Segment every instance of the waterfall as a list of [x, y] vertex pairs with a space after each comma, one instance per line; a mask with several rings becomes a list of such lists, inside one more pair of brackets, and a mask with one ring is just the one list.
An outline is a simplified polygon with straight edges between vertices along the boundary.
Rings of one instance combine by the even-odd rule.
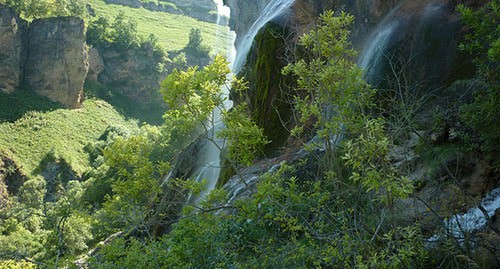
[[[195, 179], [196, 182], [206, 182], [204, 190], [196, 197], [189, 197], [188, 201], [195, 204], [199, 203], [216, 185], [219, 177], [221, 164], [220, 161], [220, 151], [224, 146], [224, 140], [215, 135], [224, 128], [221, 118], [222, 114], [221, 109], [230, 109], [232, 106], [232, 102], [228, 99], [229, 93], [229, 89], [223, 86], [222, 91], [222, 96], [225, 100], [222, 108], [215, 108], [211, 116], [209, 129], [200, 143], [199, 153], [196, 158], [195, 169], [191, 174]], [[224, 6], [222, 0], [214, 0], [218, 12], [216, 32], [216, 36], [225, 36], [218, 34], [221, 29], [222, 18], [229, 18], [229, 8]], [[230, 64], [230, 68], [235, 57], [235, 50], [233, 45], [235, 38], [235, 34], [231, 33], [227, 39], [222, 42], [218, 41], [216, 45], [226, 47], [233, 48], [226, 52], [226, 57]]]
[[254, 39], [260, 29], [273, 19], [282, 14], [292, 5], [295, 0], [272, 0], [263, 10], [260, 15], [252, 25], [242, 40], [237, 48], [237, 53], [234, 65], [233, 71], [236, 73], [241, 70], [246, 60], [247, 55], [252, 45]]
[[[195, 169], [191, 174], [195, 179], [196, 182], [206, 181], [205, 190], [196, 197], [189, 197], [189, 203], [198, 204], [216, 185], [219, 177], [221, 164], [220, 161], [220, 149], [224, 148], [224, 140], [218, 137], [216, 133], [221, 130], [224, 126], [221, 120], [221, 110], [217, 107], [212, 114], [212, 128], [207, 132], [206, 137], [202, 139], [199, 154], [196, 159]], [[231, 70], [235, 73], [240, 70], [245, 61], [246, 57], [254, 39], [260, 29], [268, 22], [284, 12], [288, 8], [290, 7], [294, 0], [273, 0], [264, 8], [261, 14], [252, 25], [236, 50], [232, 44], [226, 56], [230, 64]], [[222, 24], [222, 18], [229, 18], [229, 8], [224, 6], [222, 0], [214, 0], [217, 6], [218, 12], [217, 24]], [[232, 102], [228, 100], [229, 90], [226, 86], [223, 90], [223, 97], [226, 97], [223, 109], [230, 109], [232, 106]], [[225, 42], [234, 43], [234, 35]], [[218, 26], [216, 31], [220, 31]]]
[[217, 17], [216, 24], [219, 25], [225, 25], [227, 22], [227, 20], [230, 16], [230, 11], [229, 7], [225, 6], [224, 5], [223, 0], [214, 0], [215, 3], [217, 7]]
[[365, 79], [369, 82], [371, 82], [380, 75], [380, 71], [382, 67], [384, 61], [385, 55], [389, 47], [390, 42], [394, 32], [398, 27], [400, 23], [396, 20], [390, 20], [386, 23], [382, 23], [379, 27], [377, 27], [373, 34], [369, 37], [367, 45], [363, 48], [362, 53], [358, 61], [358, 66], [365, 71]]
[[[493, 190], [481, 201], [480, 206], [469, 209], [465, 214], [457, 214], [443, 221], [444, 226], [448, 234], [452, 235], [459, 242], [463, 243], [466, 234], [483, 229], [487, 224], [488, 219], [495, 215], [495, 211], [500, 208], [500, 187]], [[443, 238], [441, 235], [437, 234], [427, 239], [428, 246], [432, 246]]]

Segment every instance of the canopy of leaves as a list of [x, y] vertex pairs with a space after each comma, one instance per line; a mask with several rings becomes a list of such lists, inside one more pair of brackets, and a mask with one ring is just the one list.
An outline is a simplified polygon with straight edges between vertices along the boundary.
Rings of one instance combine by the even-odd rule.
[[87, 10], [86, 8], [87, 0], [0, 0], [0, 4], [5, 4], [13, 8], [19, 14], [24, 18], [29, 20], [49, 17], [68, 16], [87, 17]]

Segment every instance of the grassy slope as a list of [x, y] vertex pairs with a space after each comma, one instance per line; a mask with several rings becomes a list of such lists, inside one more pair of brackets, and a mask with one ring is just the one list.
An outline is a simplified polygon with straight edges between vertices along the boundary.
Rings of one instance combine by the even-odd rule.
[[[3, 96], [0, 109], [0, 153], [9, 155], [21, 168], [24, 173], [31, 174], [48, 152], [53, 151], [57, 157], [65, 159], [77, 173], [82, 173], [89, 165], [86, 153], [83, 148], [87, 143], [97, 140], [108, 126], [114, 126], [133, 131], [138, 129], [136, 122], [126, 120], [109, 104], [104, 101], [96, 100], [89, 100], [85, 101], [82, 108], [74, 110], [66, 110], [35, 95], [20, 96], [8, 97]], [[164, 45], [167, 50], [180, 50], [187, 44], [191, 27], [201, 29], [205, 44], [215, 47], [216, 40], [227, 40], [228, 29], [211, 23], [202, 22], [186, 16], [157, 12], [114, 5], [107, 5], [101, 0], [89, 0], [97, 14], [112, 20], [120, 10], [124, 11], [127, 18], [138, 22], [138, 33], [146, 38], [150, 33], [155, 34]], [[32, 110], [40, 110], [37, 112], [26, 112]], [[12, 122], [1, 122], [6, 120]]]
[[109, 104], [100, 100], [86, 100], [81, 108], [73, 110], [61, 109], [44, 112], [29, 112], [13, 123], [9, 122], [0, 123], [0, 151], [9, 155], [18, 165], [22, 166], [22, 171], [29, 174], [38, 166], [43, 157], [52, 150], [57, 156], [65, 159], [77, 173], [81, 174], [89, 166], [87, 155], [83, 149], [87, 143], [97, 140], [109, 125], [120, 127], [130, 131], [137, 130], [137, 124], [133, 121], [127, 121]]
[[[228, 27], [217, 26], [213, 23], [202, 22], [190, 17], [182, 15], [178, 15], [161, 12], [150, 11], [143, 8], [136, 9], [119, 5], [105, 4], [103, 0], [90, 0], [91, 5], [95, 10], [96, 15], [111, 19], [115, 18], [121, 9], [125, 14], [126, 18], [137, 22], [137, 30], [141, 36], [146, 37], [153, 33], [168, 51], [180, 50], [188, 43], [190, 28], [199, 28], [202, 32], [202, 36], [205, 44], [215, 48], [221, 45], [224, 46], [221, 51], [227, 51], [229, 45], [221, 44], [220, 40], [227, 40], [229, 33]], [[221, 52], [217, 48], [215, 52]]]

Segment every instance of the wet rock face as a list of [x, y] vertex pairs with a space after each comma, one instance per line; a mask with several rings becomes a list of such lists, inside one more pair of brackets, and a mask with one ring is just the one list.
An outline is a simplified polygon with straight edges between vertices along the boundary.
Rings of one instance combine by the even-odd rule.
[[88, 72], [88, 59], [87, 49], [85, 43], [85, 28], [84, 21], [78, 18], [70, 17], [64, 18], [55, 18], [36, 20], [31, 23], [29, 32], [28, 57], [25, 67], [25, 76], [24, 80], [26, 88], [30, 89], [70, 108], [75, 108], [79, 106], [82, 100], [83, 84]]
[[411, 83], [418, 83], [420, 88], [440, 87], [449, 80], [454, 68], [467, 63], [456, 61], [458, 44], [461, 37], [459, 17], [455, 10], [455, 5], [450, 1], [431, 0], [417, 2], [407, 1], [393, 9], [376, 28], [371, 35], [366, 36], [359, 65], [366, 70], [366, 77], [369, 82], [382, 88], [391, 87], [384, 82], [397, 80], [393, 75], [392, 69], [398, 70], [399, 73], [404, 73]]
[[[290, 24], [295, 26], [296, 30], [299, 35], [312, 27], [316, 22], [318, 17], [324, 10], [331, 9], [337, 12], [344, 11], [348, 12], [356, 17], [353, 30], [354, 40], [357, 36], [365, 34], [388, 13], [387, 12], [400, 3], [403, 0], [355, 0], [351, 1], [341, 0], [296, 0], [293, 7], [294, 13], [293, 17], [288, 19], [292, 21]], [[238, 34], [236, 44], [238, 45], [241, 37], [245, 35], [247, 31], [268, 3], [275, 0], [224, 0], [224, 4], [229, 6], [231, 9], [230, 28]]]
[[16, 15], [12, 9], [6, 7], [0, 6], [0, 91], [8, 93], [15, 91], [20, 86], [22, 79], [22, 66], [25, 60], [24, 46], [26, 29], [26, 23]]
[[277, 0], [224, 0], [224, 4], [230, 7], [231, 11], [229, 24], [230, 28], [237, 33], [235, 44], [237, 47], [241, 41], [241, 38], [244, 36], [255, 21], [269, 2]]
[[266, 146], [265, 155], [272, 155], [273, 151], [284, 144], [288, 136], [288, 130], [292, 127], [286, 124], [291, 122], [291, 101], [286, 97], [293, 96], [293, 92], [286, 87], [292, 84], [291, 78], [281, 75], [281, 71], [287, 63], [284, 58], [279, 56], [285, 55], [287, 47], [286, 44], [287, 29], [275, 23], [271, 22], [266, 25], [256, 36], [251, 51], [249, 51], [248, 61], [240, 74], [248, 80], [248, 90], [239, 92], [230, 96], [237, 103], [246, 102], [254, 120], [259, 127], [263, 129], [264, 135], [269, 139], [270, 143]]

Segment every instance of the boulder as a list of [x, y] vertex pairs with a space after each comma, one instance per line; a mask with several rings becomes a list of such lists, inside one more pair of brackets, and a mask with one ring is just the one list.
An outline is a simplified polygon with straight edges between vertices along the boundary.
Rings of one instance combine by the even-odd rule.
[[29, 53], [25, 66], [24, 83], [27, 89], [30, 89], [52, 100], [60, 103], [69, 108], [75, 108], [79, 106], [82, 100], [83, 88], [83, 84], [89, 69], [87, 48], [85, 42], [85, 25], [82, 19], [74, 17], [53, 18], [35, 20], [30, 24], [28, 49]]
[[10, 93], [16, 90], [20, 86], [22, 79], [22, 68], [25, 58], [24, 47], [27, 29], [26, 22], [17, 16], [12, 9], [0, 5], [0, 91]]

